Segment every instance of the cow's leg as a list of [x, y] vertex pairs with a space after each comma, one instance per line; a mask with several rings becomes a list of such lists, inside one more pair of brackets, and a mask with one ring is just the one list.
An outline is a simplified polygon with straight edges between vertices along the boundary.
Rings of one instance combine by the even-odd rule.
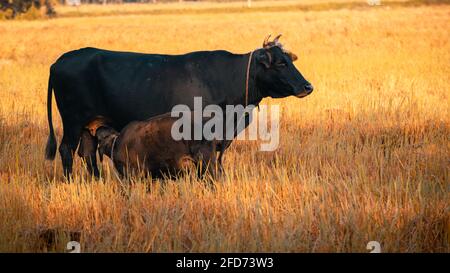
[[59, 150], [62, 162], [63, 167], [64, 175], [69, 180], [72, 173], [73, 159], [73, 155], [76, 150], [79, 140], [79, 134], [81, 133], [76, 133], [75, 134], [76, 130], [72, 130], [70, 131], [64, 130], [64, 134], [60, 145]]
[[217, 179], [218, 174], [220, 173], [220, 169], [218, 169], [218, 165], [217, 162], [214, 157], [211, 157], [209, 161], [205, 162], [207, 165], [207, 169], [203, 172], [209, 174], [214, 180]]
[[94, 175], [95, 178], [99, 178], [100, 174], [99, 175], [99, 170], [97, 164], [96, 153], [92, 153], [94, 154], [88, 155], [90, 156], [86, 159], [87, 165], [88, 170], [91, 175]]
[[205, 146], [200, 149], [200, 154], [199, 158], [202, 162], [201, 178], [202, 177], [203, 177], [207, 174], [209, 174], [213, 180], [215, 180], [220, 172], [221, 171], [217, 168], [219, 167], [218, 162], [216, 159], [216, 145], [214, 142], [210, 142], [209, 145]]
[[[218, 174], [221, 175], [225, 173], [225, 171], [223, 165], [223, 156], [226, 148], [227, 146], [226, 142], [228, 142], [224, 140], [220, 143], [216, 144], [216, 152], [217, 150], [219, 151], [219, 155], [217, 160], [218, 168]], [[229, 141], [228, 148], [231, 143], [233, 141]], [[217, 149], [218, 148], [220, 149]]]
[[69, 179], [72, 172], [73, 160], [73, 151], [76, 149], [72, 149], [70, 144], [67, 140], [63, 138], [61, 143], [59, 147], [59, 152], [61, 157], [63, 168], [64, 176]]
[[202, 163], [202, 167], [200, 177], [204, 179], [205, 177], [206, 186], [208, 186], [211, 190], [215, 191], [216, 187], [215, 183], [217, 179], [220, 174], [220, 170], [217, 169], [218, 166], [215, 154], [215, 152], [213, 156], [213, 154], [207, 155], [203, 158]]
[[85, 161], [90, 175], [94, 175], [97, 179], [99, 176], [99, 172], [97, 164], [96, 156], [97, 146], [97, 138], [96, 138], [90, 134], [88, 130], [83, 130], [81, 136], [80, 144], [78, 150], [78, 155]]

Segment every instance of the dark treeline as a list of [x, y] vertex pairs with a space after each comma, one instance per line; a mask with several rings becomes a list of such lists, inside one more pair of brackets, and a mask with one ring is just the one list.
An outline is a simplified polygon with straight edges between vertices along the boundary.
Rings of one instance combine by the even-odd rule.
[[20, 14], [28, 12], [32, 7], [36, 8], [38, 10], [45, 7], [45, 12], [47, 16], [51, 16], [55, 15], [55, 11], [53, 7], [53, 4], [51, 0], [0, 0], [0, 11], [6, 19], [12, 19]]

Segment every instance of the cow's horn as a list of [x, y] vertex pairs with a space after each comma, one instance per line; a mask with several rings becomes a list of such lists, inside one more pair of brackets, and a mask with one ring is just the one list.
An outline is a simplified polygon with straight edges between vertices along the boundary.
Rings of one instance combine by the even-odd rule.
[[265, 39], [263, 43], [263, 47], [264, 49], [267, 45], [268, 47], [269, 40], [271, 36], [271, 34], [269, 34]]
[[278, 37], [277, 35], [273, 41], [276, 45], [277, 44], [279, 39], [282, 35], [283, 34], [279, 34]]

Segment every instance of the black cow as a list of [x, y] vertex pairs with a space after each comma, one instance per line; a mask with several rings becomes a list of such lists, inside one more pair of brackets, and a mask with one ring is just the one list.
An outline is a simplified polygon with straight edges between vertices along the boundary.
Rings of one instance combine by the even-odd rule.
[[[193, 98], [197, 96], [202, 97], [203, 106], [211, 104], [221, 105], [258, 104], [265, 97], [281, 98], [289, 96], [305, 97], [313, 91], [313, 87], [293, 65], [296, 56], [284, 49], [278, 41], [280, 34], [272, 41], [265, 40], [262, 48], [254, 50], [252, 54], [235, 54], [225, 51], [202, 51], [179, 55], [167, 55], [109, 51], [95, 48], [85, 48], [65, 53], [51, 66], [48, 87], [48, 110], [49, 136], [46, 148], [46, 159], [53, 160], [56, 153], [56, 141], [52, 123], [51, 102], [53, 89], [63, 125], [63, 137], [59, 148], [65, 176], [69, 176], [72, 171], [73, 155], [78, 145], [83, 128], [92, 119], [97, 116], [107, 117], [112, 122], [112, 126], [119, 131], [131, 121], [142, 120], [168, 112], [177, 104], [184, 104], [193, 107]], [[95, 153], [91, 153], [86, 160], [89, 170], [97, 177], [98, 171]], [[247, 75], [247, 67], [250, 61], [251, 66]], [[248, 84], [248, 95], [246, 95], [246, 84]], [[246, 119], [245, 128], [248, 124], [248, 119]]]

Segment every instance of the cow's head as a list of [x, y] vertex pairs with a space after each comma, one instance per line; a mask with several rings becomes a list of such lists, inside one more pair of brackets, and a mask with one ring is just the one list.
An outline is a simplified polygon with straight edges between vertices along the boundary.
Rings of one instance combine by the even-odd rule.
[[268, 41], [270, 36], [266, 38], [263, 44], [263, 48], [259, 49], [254, 52], [255, 56], [254, 60], [257, 64], [256, 71], [256, 83], [258, 88], [264, 96], [269, 96], [275, 98], [280, 98], [292, 95], [301, 98], [306, 96], [312, 93], [313, 87], [302, 75], [296, 68], [293, 63], [297, 59], [296, 55], [283, 48], [283, 47], [278, 41], [281, 35], [279, 35], [272, 41]]

